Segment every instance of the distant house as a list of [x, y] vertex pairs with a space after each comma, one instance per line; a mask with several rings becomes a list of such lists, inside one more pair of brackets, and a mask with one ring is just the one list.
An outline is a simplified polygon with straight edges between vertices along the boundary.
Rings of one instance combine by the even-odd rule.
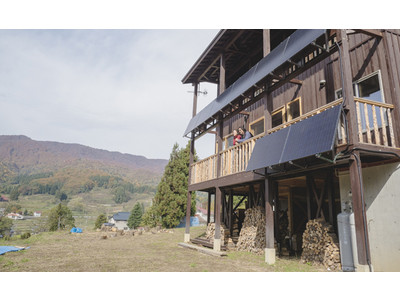
[[17, 213], [10, 213], [5, 216], [7, 217], [14, 220], [20, 220], [25, 218], [21, 215]]
[[0, 202], [9, 202], [9, 199], [4, 196], [0, 196]]
[[110, 223], [114, 224], [117, 229], [120, 230], [128, 230], [129, 228], [127, 224], [130, 214], [130, 212], [119, 212], [115, 214], [109, 219], [109, 223]]
[[34, 212], [33, 215], [35, 217], [41, 217], [41, 212]]

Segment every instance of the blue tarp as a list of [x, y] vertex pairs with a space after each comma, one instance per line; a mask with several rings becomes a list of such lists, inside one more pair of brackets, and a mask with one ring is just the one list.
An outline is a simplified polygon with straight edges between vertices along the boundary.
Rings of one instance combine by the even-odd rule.
[[73, 233], [82, 233], [82, 229], [80, 228], [73, 227], [70, 232]]
[[0, 246], [0, 255], [2, 255], [7, 252], [13, 252], [22, 250], [31, 248], [29, 247], [22, 247], [6, 246]]
[[[200, 226], [198, 217], [190, 217], [190, 225], [191, 227]], [[184, 218], [181, 222], [176, 228], [181, 228], [186, 226], [186, 218]]]

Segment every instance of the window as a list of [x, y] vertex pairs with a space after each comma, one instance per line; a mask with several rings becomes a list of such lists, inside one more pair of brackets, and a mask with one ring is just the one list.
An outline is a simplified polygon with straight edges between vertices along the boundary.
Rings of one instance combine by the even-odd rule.
[[264, 117], [262, 117], [252, 122], [249, 126], [249, 130], [252, 134], [254, 136], [264, 133]]
[[224, 137], [223, 149], [228, 149], [228, 148], [233, 146], [233, 134], [230, 134]]
[[272, 112], [271, 119], [272, 117], [272, 128], [273, 128], [282, 124], [290, 121], [300, 116], [301, 116], [302, 112], [301, 105], [301, 99], [300, 97], [291, 101], [282, 107]]
[[[384, 98], [381, 80], [380, 71], [378, 71], [364, 77], [357, 81], [353, 83], [353, 89], [354, 97], [366, 99], [372, 101], [384, 103]], [[366, 130], [366, 121], [364, 107], [363, 103], [358, 103], [360, 111], [362, 130]], [[372, 109], [371, 105], [367, 105], [367, 109], [369, 121], [369, 124], [373, 124], [373, 118]], [[335, 94], [337, 99], [343, 97], [342, 89], [338, 89]], [[376, 115], [377, 119], [378, 127], [382, 127], [382, 121], [379, 113]], [[386, 115], [384, 117], [387, 124]]]
[[273, 128], [280, 125], [284, 123], [284, 107], [281, 108], [277, 110], [272, 113], [272, 128]]

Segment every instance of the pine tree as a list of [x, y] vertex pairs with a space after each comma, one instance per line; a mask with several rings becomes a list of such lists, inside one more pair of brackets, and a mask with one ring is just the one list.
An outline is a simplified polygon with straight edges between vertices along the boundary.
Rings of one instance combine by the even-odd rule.
[[[176, 142], [173, 147], [168, 164], [165, 168], [163, 176], [158, 186], [153, 205], [154, 206], [150, 211], [154, 217], [152, 221], [146, 213], [144, 219], [147, 223], [155, 223], [160, 220], [162, 227], [171, 228], [177, 226], [186, 214], [188, 186], [189, 165], [190, 151], [190, 141], [185, 148], [179, 149], [179, 146]], [[192, 193], [191, 215], [194, 215], [196, 209], [195, 192]]]
[[100, 229], [102, 225], [102, 224], [107, 222], [107, 218], [105, 214], [100, 214], [97, 218], [95, 222], [95, 229]]
[[142, 221], [142, 209], [140, 204], [138, 203], [136, 203], [133, 208], [130, 214], [130, 216], [127, 223], [128, 227], [132, 229], [139, 227]]
[[71, 210], [66, 206], [60, 203], [55, 207], [51, 209], [48, 218], [48, 225], [49, 231], [55, 231], [59, 229], [63, 229], [67, 227], [74, 227], [75, 225], [74, 226], [75, 219], [73, 218]]

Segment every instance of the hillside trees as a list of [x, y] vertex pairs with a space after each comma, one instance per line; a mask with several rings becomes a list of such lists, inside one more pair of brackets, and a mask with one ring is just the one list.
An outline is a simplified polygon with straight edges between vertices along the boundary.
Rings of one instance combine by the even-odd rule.
[[[186, 147], [180, 149], [177, 143], [173, 146], [169, 161], [165, 169], [160, 183], [159, 183], [152, 207], [145, 213], [144, 220], [145, 224], [150, 226], [160, 222], [163, 227], [170, 228], [177, 226], [186, 214], [189, 169], [190, 147], [190, 141]], [[191, 215], [194, 215], [196, 208], [195, 192], [192, 193]], [[197, 159], [196, 154], [195, 156], [195, 162]]]
[[72, 227], [71, 228], [75, 226], [75, 220], [72, 215], [71, 211], [67, 206], [60, 203], [56, 206], [50, 210], [48, 218], [48, 225], [49, 231], [55, 231], [60, 229], [64, 229], [68, 227]]

